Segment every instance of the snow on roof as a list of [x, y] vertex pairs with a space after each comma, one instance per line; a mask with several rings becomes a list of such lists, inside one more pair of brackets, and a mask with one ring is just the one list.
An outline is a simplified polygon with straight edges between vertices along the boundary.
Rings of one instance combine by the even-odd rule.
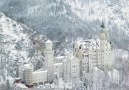
[[99, 48], [100, 44], [94, 39], [91, 39], [83, 41], [87, 44], [84, 45], [88, 46], [86, 47], [91, 49], [91, 48], [95, 49]]
[[58, 56], [54, 58], [56, 59], [60, 60], [58, 59], [64, 59], [65, 56]]
[[62, 65], [62, 63], [55, 63], [54, 66]]
[[78, 47], [81, 47], [83, 49], [94, 49], [99, 48], [99, 44], [97, 40], [93, 39], [86, 39], [88, 40], [84, 40], [80, 41], [78, 45], [80, 46]]
[[94, 71], [98, 71], [99, 70], [98, 67], [94, 67]]
[[32, 68], [30, 64], [26, 64], [23, 66], [27, 69], [28, 68]]
[[43, 71], [43, 68], [39, 68], [41, 69], [35, 70], [36, 71]]
[[48, 44], [52, 44], [52, 40], [51, 42], [49, 39], [44, 43]]
[[[78, 43], [79, 46], [77, 47], [84, 49], [99, 49], [100, 47], [100, 39], [88, 39], [86, 40], [78, 41], [79, 45]], [[107, 48], [111, 47], [110, 46], [110, 43], [106, 43]]]
[[47, 70], [43, 70], [45, 71], [36, 71], [32, 72], [35, 74], [42, 73], [47, 73]]

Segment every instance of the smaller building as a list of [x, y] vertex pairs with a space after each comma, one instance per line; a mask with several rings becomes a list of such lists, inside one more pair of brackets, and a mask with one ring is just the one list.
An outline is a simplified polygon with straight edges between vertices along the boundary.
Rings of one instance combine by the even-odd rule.
[[43, 71], [41, 70], [39, 71], [35, 71], [31, 74], [33, 74], [33, 85], [37, 86], [38, 85], [42, 85], [47, 82], [47, 70]]
[[67, 70], [66, 68], [67, 72], [67, 79], [71, 81], [76, 81], [80, 79], [80, 66], [79, 59], [78, 59], [75, 57], [71, 55], [68, 55], [67, 57], [67, 61], [66, 63], [65, 61], [66, 65]]
[[33, 69], [31, 65], [30, 64], [26, 64], [25, 67], [25, 82], [26, 86], [31, 87], [33, 86], [33, 75], [32, 72], [33, 74]]
[[55, 63], [54, 66], [54, 72], [58, 73], [60, 78], [62, 78], [63, 74], [63, 68], [62, 63]]

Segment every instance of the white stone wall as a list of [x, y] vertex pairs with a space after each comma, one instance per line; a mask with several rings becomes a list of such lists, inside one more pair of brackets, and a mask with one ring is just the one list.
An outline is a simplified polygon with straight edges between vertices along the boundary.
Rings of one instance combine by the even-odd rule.
[[27, 85], [33, 85], [33, 74], [32, 76], [33, 68], [32, 67], [28, 65], [25, 70], [25, 81]]
[[66, 82], [67, 80], [67, 73], [68, 75], [67, 71], [67, 67], [68, 69], [67, 64], [67, 60], [64, 60], [62, 65], [63, 67], [63, 78]]
[[63, 74], [63, 68], [62, 63], [55, 63], [54, 66], [54, 72], [58, 73], [60, 78], [62, 78]]
[[99, 41], [101, 42], [100, 45], [100, 50], [98, 50], [98, 67], [103, 70], [111, 70], [112, 66], [112, 53], [110, 44], [105, 40], [106, 41], [101, 40], [103, 41]]
[[43, 83], [47, 81], [47, 70], [45, 71], [37, 71], [33, 72], [33, 85], [35, 83], [40, 84], [38, 83]]
[[53, 71], [54, 67], [54, 50], [52, 48], [53, 45], [51, 41], [50, 40], [45, 43], [45, 47], [46, 47], [44, 52], [45, 58], [45, 69], [49, 72], [47, 74], [48, 80], [46, 81], [50, 82], [54, 82], [53, 81], [54, 76], [53, 78], [54, 73], [54, 69]]
[[89, 72], [89, 71], [93, 71], [93, 67], [96, 67], [97, 63], [97, 52], [95, 48], [94, 50], [90, 50], [86, 52], [88, 53], [83, 56], [81, 67], [82, 65], [82, 71]]
[[74, 80], [72, 81], [79, 79], [80, 79], [80, 67], [79, 60], [77, 58], [73, 57], [71, 59], [71, 69], [70, 67], [71, 71], [71, 80]]

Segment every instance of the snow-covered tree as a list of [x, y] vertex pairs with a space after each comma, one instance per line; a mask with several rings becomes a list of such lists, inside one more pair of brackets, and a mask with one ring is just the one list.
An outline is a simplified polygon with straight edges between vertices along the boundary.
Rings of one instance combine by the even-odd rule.
[[6, 86], [8, 90], [10, 89], [10, 83], [8, 79], [6, 81]]

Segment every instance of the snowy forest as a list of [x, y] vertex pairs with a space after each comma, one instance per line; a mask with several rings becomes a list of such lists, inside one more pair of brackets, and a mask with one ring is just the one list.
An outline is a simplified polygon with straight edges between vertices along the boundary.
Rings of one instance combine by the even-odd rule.
[[[54, 48], [56, 52], [56, 55], [64, 53], [64, 48], [68, 49], [72, 48], [75, 40], [79, 37], [86, 39], [93, 38], [98, 38], [99, 36], [101, 21], [104, 20], [106, 28], [109, 33], [108, 37], [112, 44], [112, 48], [114, 53], [114, 58], [113, 67], [118, 70], [122, 73], [122, 78], [119, 84], [110, 83], [110, 80], [105, 76], [104, 80], [108, 81], [103, 85], [103, 90], [129, 90], [129, 33], [129, 0], [0, 0], [0, 90], [13, 90], [12, 87], [14, 82], [14, 78], [18, 76], [20, 68], [18, 67], [29, 62], [35, 63], [36, 60], [43, 58], [43, 54], [41, 52], [44, 47], [44, 42], [48, 39], [52, 40], [54, 44]], [[81, 89], [78, 85], [77, 90]], [[36, 69], [40, 68], [40, 64], [39, 67], [34, 68]], [[81, 87], [81, 82], [80, 85]]]

